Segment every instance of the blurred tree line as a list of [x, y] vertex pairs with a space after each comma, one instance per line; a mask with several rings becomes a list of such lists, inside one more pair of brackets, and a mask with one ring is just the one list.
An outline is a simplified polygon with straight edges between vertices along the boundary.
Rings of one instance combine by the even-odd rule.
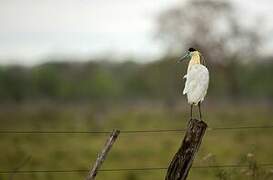
[[198, 49], [203, 53], [210, 71], [211, 80], [210, 78], [209, 96], [214, 97], [231, 98], [235, 99], [244, 98], [262, 98], [273, 99], [273, 85], [272, 81], [273, 73], [273, 64], [272, 57], [266, 57], [260, 53], [266, 38], [265, 28], [261, 28], [262, 22], [257, 27], [257, 22], [245, 24], [243, 20], [229, 1], [216, 0], [191, 0], [180, 4], [161, 13], [158, 18], [158, 28], [157, 39], [161, 40], [166, 48], [166, 52], [165, 56], [155, 62], [144, 64], [139, 64], [129, 61], [122, 63], [111, 63], [104, 59], [82, 63], [53, 62], [29, 68], [17, 66], [3, 67], [0, 68], [0, 101], [24, 101], [41, 100], [43, 99], [57, 101], [98, 101], [121, 100], [150, 99], [163, 100], [169, 102], [174, 102], [177, 98], [181, 96], [184, 82], [182, 78], [185, 73], [187, 64], [177, 64], [176, 60], [188, 47], [192, 46]]
[[[48, 63], [30, 68], [17, 66], [1, 67], [0, 72], [0, 96], [1, 102], [10, 101], [14, 101], [18, 102], [25, 101], [41, 100], [64, 101], [88, 101], [92, 102], [97, 101], [146, 99], [151, 100], [161, 100], [173, 102], [179, 97], [181, 97], [184, 81], [182, 78], [186, 70], [186, 64], [176, 64], [177, 58], [164, 58], [148, 64], [137, 64], [133, 62], [116, 63], [104, 62], [73, 63], [61, 62]], [[238, 64], [234, 67], [234, 76], [238, 83], [237, 91], [231, 93], [229, 88], [230, 82], [226, 81], [221, 69], [210, 67], [211, 81], [209, 91], [209, 96], [218, 98], [225, 97], [229, 98], [232, 94], [236, 93], [236, 97], [247, 98], [268, 98], [273, 99], [273, 85], [272, 81], [273, 73], [273, 62], [269, 60], [262, 63]]]

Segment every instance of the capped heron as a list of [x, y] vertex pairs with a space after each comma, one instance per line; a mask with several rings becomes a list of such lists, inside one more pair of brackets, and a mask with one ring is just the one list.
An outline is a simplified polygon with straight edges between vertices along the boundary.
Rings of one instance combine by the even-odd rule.
[[188, 102], [191, 106], [191, 110], [190, 115], [191, 113], [191, 118], [192, 120], [192, 115], [193, 105], [198, 106], [200, 119], [202, 120], [201, 105], [201, 104], [204, 99], [206, 95], [209, 83], [209, 72], [205, 65], [205, 63], [203, 57], [200, 52], [193, 48], [189, 48], [187, 53], [181, 58], [180, 58], [178, 62], [182, 62], [184, 60], [189, 60], [188, 68], [187, 69], [187, 74], [183, 77], [186, 79], [185, 86], [183, 92], [184, 95], [187, 94], [187, 98]]

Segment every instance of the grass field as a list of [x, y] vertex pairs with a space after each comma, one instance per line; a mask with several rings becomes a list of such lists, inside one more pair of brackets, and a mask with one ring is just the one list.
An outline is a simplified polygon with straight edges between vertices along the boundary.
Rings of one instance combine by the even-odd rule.
[[[144, 103], [109, 106], [82, 104], [81, 105], [48, 103], [42, 104], [1, 105], [0, 114], [0, 130], [10, 130], [27, 131], [31, 130], [52, 131], [92, 131], [109, 130], [116, 128], [123, 130], [177, 129], [185, 128], [188, 117], [188, 106], [182, 104], [170, 109], [162, 104]], [[202, 145], [194, 162], [194, 166], [201, 166], [231, 164], [250, 165], [245, 168], [192, 168], [188, 180], [241, 179], [269, 180], [273, 178], [273, 167], [261, 168], [258, 163], [273, 163], [273, 128], [263, 129], [217, 130], [207, 130]], [[8, 171], [13, 170], [21, 164], [26, 158], [31, 157], [20, 170], [58, 170], [87, 169], [96, 158], [97, 154], [105, 142], [107, 135], [101, 134], [0, 134], [0, 141], [0, 171]], [[174, 132], [164, 133], [155, 133], [121, 134], [103, 166], [104, 169], [121, 168], [167, 167], [172, 157], [181, 143], [183, 132]], [[219, 104], [209, 103], [204, 107], [205, 119], [211, 128], [216, 127], [261, 126], [273, 125], [272, 105], [247, 103], [235, 104]], [[153, 171], [132, 171], [110, 172], [99, 172], [97, 180], [132, 180], [163, 179], [167, 170], [155, 170]], [[32, 180], [58, 180], [62, 179], [71, 180], [82, 179], [86, 176], [86, 172], [74, 172], [70, 173], [48, 173], [0, 174], [0, 180], [9, 179]]]

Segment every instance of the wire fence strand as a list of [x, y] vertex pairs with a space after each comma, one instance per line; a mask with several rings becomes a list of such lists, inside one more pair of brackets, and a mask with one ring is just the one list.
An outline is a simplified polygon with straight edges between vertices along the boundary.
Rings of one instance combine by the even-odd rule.
[[[112, 132], [110, 131], [60, 131], [36, 130], [23, 131], [21, 130], [0, 130], [0, 134], [108, 134]], [[179, 132], [183, 132], [187, 129], [155, 129], [151, 130], [121, 130], [121, 133], [124, 134], [132, 134], [151, 133], [166, 133]], [[248, 126], [228, 127], [216, 127], [208, 128], [208, 131], [237, 130], [242, 130], [261, 129], [272, 129], [273, 127], [273, 125], [267, 125], [263, 126]]]
[[[70, 169], [65, 170], [22, 170], [14, 172], [15, 171], [0, 171], [0, 174], [8, 174], [13, 173], [20, 174], [24, 174], [43, 173], [85, 173], [89, 171], [88, 169]], [[145, 167], [141, 168], [120, 168], [106, 169], [102, 169], [98, 171], [105, 172], [114, 172], [133, 171], [150, 171], [161, 170], [165, 170], [168, 168], [166, 167]], [[223, 168], [246, 168], [250, 166], [246, 164], [245, 165], [231, 164], [227, 165], [218, 165], [200, 166], [194, 166], [191, 168], [196, 169], [204, 169]], [[260, 163], [262, 164], [258, 164], [258, 166], [263, 167], [273, 167], [273, 163]]]

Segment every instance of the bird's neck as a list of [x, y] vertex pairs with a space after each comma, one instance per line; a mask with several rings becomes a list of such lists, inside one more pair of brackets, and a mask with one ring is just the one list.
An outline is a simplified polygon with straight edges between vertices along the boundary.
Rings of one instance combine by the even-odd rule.
[[189, 60], [188, 71], [190, 67], [195, 64], [201, 64], [200, 56], [198, 52], [194, 52], [191, 57], [191, 58], [190, 62]]
[[200, 58], [200, 56], [198, 52], [194, 52], [192, 55], [191, 59], [189, 63], [189, 65], [198, 64], [200, 64], [201, 63]]

